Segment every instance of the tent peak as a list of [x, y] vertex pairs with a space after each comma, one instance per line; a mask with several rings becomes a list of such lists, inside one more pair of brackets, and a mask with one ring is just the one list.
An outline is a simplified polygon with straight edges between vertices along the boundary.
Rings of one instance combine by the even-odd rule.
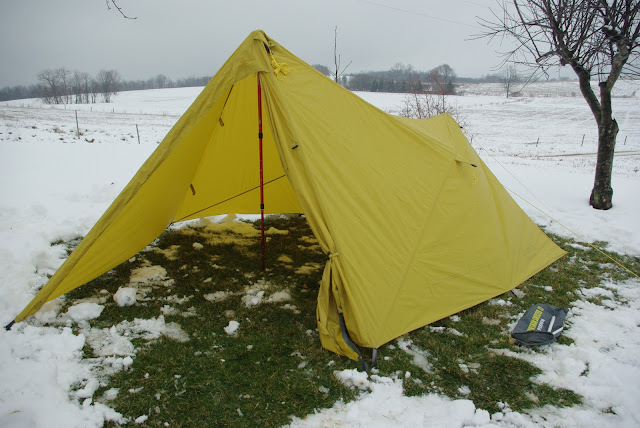
[[270, 43], [274, 43], [272, 41], [266, 34], [263, 30], [258, 29], [251, 32], [248, 38], [252, 40], [257, 40], [261, 41], [267, 45], [267, 47]]

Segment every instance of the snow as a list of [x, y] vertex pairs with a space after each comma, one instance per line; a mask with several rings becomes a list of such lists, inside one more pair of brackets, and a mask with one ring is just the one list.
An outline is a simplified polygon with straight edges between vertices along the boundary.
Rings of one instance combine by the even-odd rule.
[[148, 418], [148, 416], [146, 415], [142, 415], [134, 420], [135, 423], [138, 424], [143, 424]]
[[[146, 340], [153, 340], [165, 336], [184, 343], [190, 339], [177, 323], [166, 323], [162, 314], [156, 318], [146, 319], [141, 319], [137, 318], [132, 321], [124, 321], [109, 328], [97, 329], [99, 328], [84, 328], [82, 333], [85, 338], [87, 343], [91, 346], [96, 355], [105, 357], [112, 356], [118, 356], [129, 357], [135, 354], [135, 348], [131, 341], [136, 338], [142, 338]], [[126, 367], [129, 360], [125, 358], [112, 361], [114, 367]]]
[[205, 299], [211, 302], [219, 302], [225, 300], [229, 297], [233, 295], [233, 292], [229, 291], [218, 291], [216, 292], [203, 295]]
[[[638, 426], [640, 422], [640, 415], [637, 411], [638, 386], [640, 382], [639, 358], [637, 353], [640, 348], [640, 336], [637, 331], [640, 324], [640, 289], [637, 281], [627, 281], [620, 283], [609, 282], [603, 285], [617, 293], [629, 302], [628, 306], [616, 304], [614, 310], [585, 301], [576, 301], [571, 310], [571, 328], [565, 329], [564, 334], [576, 341], [571, 346], [551, 345], [548, 353], [540, 354], [533, 352], [517, 355], [537, 366], [543, 371], [535, 381], [548, 383], [552, 386], [571, 389], [584, 397], [584, 416], [576, 417], [565, 410], [558, 412], [558, 417], [564, 413], [569, 426], [606, 426], [605, 413], [610, 408], [624, 421], [617, 426]], [[593, 418], [586, 409], [602, 412], [594, 420], [586, 420]], [[504, 354], [512, 355], [510, 351], [499, 351]]]
[[336, 377], [346, 385], [363, 391], [357, 401], [348, 403], [338, 402], [333, 408], [319, 412], [304, 419], [294, 418], [289, 427], [312, 428], [338, 426], [377, 428], [396, 427], [439, 427], [446, 428], [480, 426], [487, 428], [496, 425], [490, 425], [490, 415], [484, 410], [476, 408], [471, 400], [453, 400], [433, 394], [416, 397], [407, 397], [402, 394], [402, 379], [382, 377], [374, 375], [368, 378], [367, 374], [354, 369], [336, 372]]
[[151, 282], [160, 282], [164, 281], [168, 279], [166, 269], [161, 266], [153, 265], [155, 266], [144, 266], [133, 270], [130, 280], [130, 284], [143, 284]]
[[68, 308], [67, 313], [74, 321], [85, 321], [93, 319], [98, 318], [102, 312], [105, 307], [96, 303], [87, 302], [83, 302]]
[[228, 325], [223, 329], [227, 335], [233, 336], [237, 335], [238, 330], [240, 326], [240, 322], [233, 320], [231, 320]]
[[136, 299], [137, 291], [135, 288], [127, 287], [119, 287], [115, 294], [114, 293], [113, 298], [117, 305], [121, 307], [132, 306], [136, 303]]
[[[31, 100], [0, 103], [0, 321], [7, 323], [20, 311], [67, 257], [65, 246], [50, 243], [72, 240], [85, 235], [202, 89], [190, 88], [121, 93], [112, 104], [48, 107]], [[529, 216], [546, 230], [584, 242], [606, 241], [608, 250], [640, 256], [640, 165], [640, 106], [638, 82], [619, 82], [613, 109], [620, 126], [613, 178], [614, 208], [605, 212], [590, 209], [587, 201], [593, 182], [597, 130], [590, 112], [574, 82], [559, 82], [547, 86], [533, 85], [522, 90], [523, 97], [506, 99], [495, 86], [464, 86], [465, 96], [449, 98], [457, 105], [472, 145]], [[546, 426], [625, 427], [640, 426], [640, 409], [636, 403], [640, 382], [640, 280], [621, 282], [604, 280], [598, 287], [580, 291], [586, 299], [571, 306], [570, 325], [563, 333], [574, 341], [571, 345], [550, 344], [543, 352], [517, 353], [543, 371], [535, 380], [575, 391], [583, 397], [584, 404], [570, 408], [542, 407], [526, 414], [512, 411], [505, 402], [500, 405], [501, 411], [491, 415], [467, 399], [454, 400], [435, 394], [406, 398], [402, 391], [403, 382], [413, 382], [420, 370], [430, 370], [428, 349], [419, 349], [403, 338], [395, 344], [413, 357], [413, 365], [393, 378], [349, 370], [335, 372], [336, 378], [360, 391], [358, 400], [333, 406], [302, 419], [292, 418], [293, 427], [353, 426], [530, 427]], [[166, 323], [163, 317], [122, 322], [108, 329], [90, 328], [88, 321], [100, 316], [104, 306], [94, 301], [78, 302], [61, 315], [63, 297], [46, 304], [30, 321], [0, 332], [0, 427], [101, 427], [105, 421], [128, 422], [107, 405], [119, 392], [111, 387], [104, 396], [107, 404], [92, 401], [104, 375], [126, 369], [135, 363], [134, 337], [153, 341], [163, 336], [184, 342], [190, 339], [177, 323]], [[136, 288], [150, 282], [169, 284], [171, 280], [160, 266], [141, 266], [129, 285], [112, 296], [120, 304], [136, 304]], [[241, 295], [246, 306], [291, 300], [287, 290], [270, 290], [270, 284], [247, 284]], [[223, 224], [200, 221], [201, 230], [229, 228], [240, 246], [256, 231], [234, 221], [232, 213]], [[398, 111], [403, 95], [375, 93], [357, 94], [385, 111]], [[47, 323], [61, 317], [79, 326], [77, 335], [68, 327], [46, 327]], [[81, 358], [84, 345], [91, 346], [98, 358], [87, 361]], [[168, 296], [168, 304], [187, 303], [191, 296]], [[238, 334], [240, 323], [232, 320], [224, 330], [228, 334]], [[213, 304], [228, 297], [230, 293], [205, 295]], [[311, 263], [298, 273], [313, 272], [321, 267]], [[317, 247], [317, 241], [310, 236], [300, 242]], [[81, 136], [76, 135], [75, 109], [78, 113]], [[462, 384], [460, 394], [469, 395], [472, 389]], [[145, 424], [145, 414], [129, 422]], [[585, 300], [598, 297], [603, 306]], [[493, 304], [504, 305], [509, 303], [495, 298]], [[460, 362], [473, 373], [472, 364]], [[441, 333], [456, 334], [455, 328]], [[282, 307], [296, 310], [293, 304]]]
[[431, 364], [428, 360], [429, 352], [425, 350], [421, 350], [419, 347], [415, 346], [411, 340], [407, 340], [400, 337], [397, 341], [399, 348], [405, 352], [413, 357], [412, 363], [418, 367], [419, 367], [426, 373], [430, 373], [434, 370]]
[[346, 386], [352, 388], [356, 388], [362, 391], [370, 389], [371, 385], [368, 379], [368, 373], [359, 371], [356, 369], [349, 369], [351, 370], [335, 371], [334, 373], [335, 377], [342, 383]]

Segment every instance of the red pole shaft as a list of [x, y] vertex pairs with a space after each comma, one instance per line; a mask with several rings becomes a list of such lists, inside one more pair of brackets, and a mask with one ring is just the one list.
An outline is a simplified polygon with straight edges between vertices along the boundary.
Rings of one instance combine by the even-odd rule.
[[262, 99], [260, 78], [258, 72], [257, 77], [258, 99], [258, 121], [259, 153], [260, 175], [260, 198], [261, 220], [261, 265], [263, 272], [265, 269], [265, 244], [264, 221], [264, 198], [263, 175], [263, 143], [262, 120]]

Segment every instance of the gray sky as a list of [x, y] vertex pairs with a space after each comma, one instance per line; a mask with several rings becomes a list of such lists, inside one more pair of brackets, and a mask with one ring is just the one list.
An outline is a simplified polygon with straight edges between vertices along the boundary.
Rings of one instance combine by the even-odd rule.
[[480, 31], [477, 17], [489, 17], [495, 0], [262, 0], [118, 0], [126, 15], [137, 17], [134, 21], [125, 19], [114, 9], [108, 11], [105, 0], [3, 0], [0, 4], [0, 87], [37, 83], [37, 73], [43, 69], [63, 67], [94, 74], [101, 69], [116, 69], [125, 80], [146, 79], [161, 73], [173, 79], [184, 77], [213, 75], [240, 43], [255, 29], [260, 29], [307, 63], [332, 66], [334, 27], [338, 26], [338, 49], [344, 66], [352, 60], [348, 72], [389, 69], [396, 63], [412, 64], [418, 70], [427, 70], [443, 63], [449, 64], [459, 76], [476, 77], [489, 73], [499, 64], [498, 45], [487, 40], [469, 40]]

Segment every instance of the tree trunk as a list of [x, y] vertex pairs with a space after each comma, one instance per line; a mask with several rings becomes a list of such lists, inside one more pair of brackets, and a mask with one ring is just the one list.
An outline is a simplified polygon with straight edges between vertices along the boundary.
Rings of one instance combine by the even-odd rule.
[[590, 204], [594, 209], [607, 210], [612, 207], [612, 202], [613, 190], [611, 186], [614, 153], [617, 134], [619, 130], [617, 122], [612, 117], [611, 90], [605, 82], [600, 82], [600, 89], [601, 101], [600, 118], [598, 125], [599, 134], [598, 141], [598, 149], [596, 169], [594, 184], [590, 198]]
[[598, 149], [596, 169], [594, 184], [590, 198], [590, 204], [594, 209], [607, 210], [612, 207], [612, 202], [613, 190], [611, 186], [614, 153], [616, 138], [618, 131], [618, 125], [614, 119], [608, 126], [601, 126], [599, 130]]

